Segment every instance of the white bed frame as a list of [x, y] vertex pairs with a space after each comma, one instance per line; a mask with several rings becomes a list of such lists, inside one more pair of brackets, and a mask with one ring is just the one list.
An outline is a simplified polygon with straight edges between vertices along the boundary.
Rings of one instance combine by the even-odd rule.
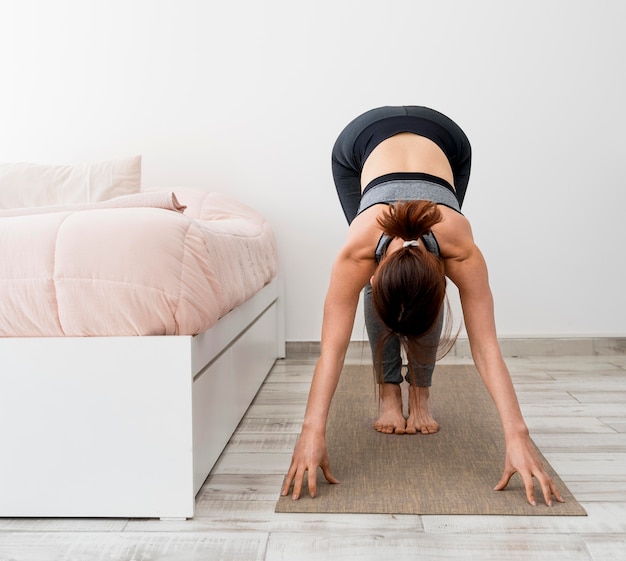
[[274, 280], [248, 301], [225, 316], [214, 327], [196, 336], [99, 337], [77, 338], [0, 338], [0, 517], [92, 517], [193, 518], [196, 495], [277, 358], [284, 357], [284, 332], [279, 280]]

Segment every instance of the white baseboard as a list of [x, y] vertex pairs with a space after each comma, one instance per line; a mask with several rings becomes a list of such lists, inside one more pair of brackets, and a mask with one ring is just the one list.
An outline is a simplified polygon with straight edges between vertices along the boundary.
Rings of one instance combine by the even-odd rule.
[[[626, 354], [626, 337], [546, 337], [536, 338], [529, 337], [525, 338], [500, 338], [500, 345], [504, 357], [549, 356], [586, 356], [617, 355]], [[287, 341], [286, 346], [286, 357], [291, 359], [310, 358], [320, 353], [320, 341]], [[449, 356], [463, 357], [470, 356], [469, 340], [459, 338]], [[351, 341], [348, 353], [352, 356], [363, 356], [363, 353], [370, 353], [368, 341]]]

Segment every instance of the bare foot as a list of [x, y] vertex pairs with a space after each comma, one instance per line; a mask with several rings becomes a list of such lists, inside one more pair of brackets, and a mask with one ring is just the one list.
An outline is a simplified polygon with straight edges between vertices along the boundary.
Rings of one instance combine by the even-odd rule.
[[379, 416], [376, 422], [374, 423], [374, 427], [377, 431], [388, 434], [404, 434], [406, 431], [406, 421], [402, 412], [402, 398], [400, 385], [383, 383], [378, 385], [380, 398], [379, 405]]
[[415, 434], [419, 432], [423, 434], [434, 434], [439, 430], [440, 426], [434, 419], [430, 413], [428, 404], [429, 396], [429, 388], [425, 387], [409, 386], [409, 417], [406, 424], [406, 434]]

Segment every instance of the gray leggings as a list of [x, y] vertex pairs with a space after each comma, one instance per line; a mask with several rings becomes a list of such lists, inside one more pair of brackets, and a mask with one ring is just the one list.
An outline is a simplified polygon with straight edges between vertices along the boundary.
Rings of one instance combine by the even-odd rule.
[[[412, 385], [423, 387], [430, 387], [432, 382], [432, 375], [434, 370], [438, 345], [443, 325], [443, 309], [436, 326], [426, 335], [421, 339], [426, 351], [420, 363], [414, 362], [412, 364], [415, 375], [415, 380], [413, 383], [408, 370], [405, 379]], [[364, 302], [365, 322], [374, 362], [377, 382], [381, 381], [380, 362], [377, 352], [378, 343], [389, 330], [381, 321], [373, 308], [371, 294], [372, 288], [369, 283], [364, 290]], [[393, 337], [386, 342], [382, 352], [382, 366], [383, 370], [382, 381], [386, 383], [400, 384], [403, 380], [402, 369], [401, 344], [398, 337]]]

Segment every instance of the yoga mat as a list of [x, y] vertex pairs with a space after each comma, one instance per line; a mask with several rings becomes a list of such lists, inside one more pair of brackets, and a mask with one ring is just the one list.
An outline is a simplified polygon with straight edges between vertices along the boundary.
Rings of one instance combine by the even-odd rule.
[[430, 401], [431, 411], [442, 428], [435, 435], [389, 435], [379, 433], [372, 428], [378, 411], [371, 366], [345, 366], [330, 410], [327, 428], [327, 443], [332, 471], [341, 483], [334, 485], [328, 484], [318, 469], [318, 490], [316, 499], [309, 498], [306, 482], [300, 500], [294, 501], [290, 496], [279, 498], [274, 511], [282, 513], [369, 513], [438, 515], [587, 515], [584, 510], [539, 451], [543, 463], [566, 502], [545, 506], [539, 485], [535, 480], [536, 508], [527, 503], [521, 477], [515, 473], [505, 491], [492, 491], [502, 475], [505, 455], [505, 445], [497, 411], [475, 368], [467, 365], [437, 365], [434, 375]]

